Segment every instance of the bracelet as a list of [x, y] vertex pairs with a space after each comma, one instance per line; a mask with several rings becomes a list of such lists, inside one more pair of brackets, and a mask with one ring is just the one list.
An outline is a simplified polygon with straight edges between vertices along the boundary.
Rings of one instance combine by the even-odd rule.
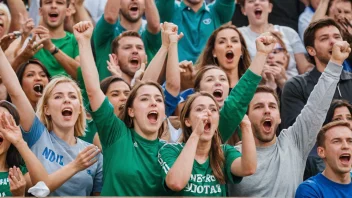
[[55, 46], [54, 50], [51, 52], [51, 55], [54, 55], [59, 52], [59, 49]]

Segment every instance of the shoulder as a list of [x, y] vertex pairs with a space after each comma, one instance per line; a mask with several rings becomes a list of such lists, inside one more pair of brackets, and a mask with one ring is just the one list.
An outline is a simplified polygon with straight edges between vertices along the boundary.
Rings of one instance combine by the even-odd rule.
[[166, 143], [160, 148], [159, 153], [161, 152], [170, 151], [180, 153], [182, 151], [184, 144], [182, 143]]
[[314, 197], [314, 195], [318, 196], [320, 194], [319, 181], [318, 182], [319, 178], [318, 177], [319, 175], [312, 177], [300, 184], [298, 188], [297, 189], [296, 193], [296, 197]]
[[288, 36], [294, 34], [298, 34], [295, 30], [291, 28], [286, 26], [274, 25], [275, 29], [279, 30], [281, 32], [285, 35]]

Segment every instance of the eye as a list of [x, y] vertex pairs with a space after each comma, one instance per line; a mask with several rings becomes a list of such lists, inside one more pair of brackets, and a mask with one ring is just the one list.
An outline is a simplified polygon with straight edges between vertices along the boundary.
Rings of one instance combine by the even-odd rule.
[[207, 77], [206, 82], [210, 82], [214, 80], [212, 78], [208, 78]]
[[25, 76], [29, 77], [31, 77], [35, 76], [31, 73], [30, 73]]
[[70, 98], [73, 99], [77, 99], [77, 96], [75, 95], [70, 95]]
[[341, 117], [337, 117], [332, 120], [334, 121], [338, 121], [342, 120]]
[[115, 93], [110, 96], [115, 97], [116, 97], [120, 94]]
[[57, 95], [53, 98], [56, 99], [61, 99], [61, 96], [59, 95]]
[[227, 81], [227, 79], [225, 78], [221, 78], [220, 81]]
[[276, 109], [276, 107], [277, 106], [273, 105], [268, 106], [273, 109]]
[[160, 98], [159, 98], [155, 100], [159, 103], [162, 103], [164, 101]]
[[204, 110], [202, 109], [204, 108], [198, 107], [194, 110], [197, 112], [200, 112]]
[[141, 97], [141, 101], [148, 101], [148, 98], [147, 97], [143, 97], [142, 99]]
[[217, 110], [218, 109], [214, 108], [209, 109], [212, 111], [210, 112], [217, 112]]

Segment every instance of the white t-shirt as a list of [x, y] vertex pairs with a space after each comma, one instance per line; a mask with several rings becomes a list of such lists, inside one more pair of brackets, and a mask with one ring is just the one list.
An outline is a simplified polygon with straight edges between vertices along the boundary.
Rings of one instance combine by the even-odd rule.
[[[287, 71], [286, 72], [288, 78], [298, 75], [298, 71], [296, 67], [296, 63], [295, 59], [294, 54], [305, 53], [307, 53], [305, 48], [299, 36], [296, 31], [289, 27], [284, 26], [274, 25], [274, 29], [281, 32], [283, 36], [283, 40], [290, 55], [290, 60]], [[239, 28], [239, 30], [242, 34], [246, 42], [249, 53], [250, 53], [251, 59], [253, 59], [256, 53], [256, 46], [255, 41], [258, 36], [260, 36], [261, 35], [250, 30], [249, 26], [245, 26], [247, 27], [243, 27]]]

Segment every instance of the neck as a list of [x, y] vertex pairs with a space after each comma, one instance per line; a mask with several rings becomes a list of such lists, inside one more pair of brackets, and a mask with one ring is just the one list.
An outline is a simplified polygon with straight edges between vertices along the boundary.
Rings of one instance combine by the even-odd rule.
[[133, 77], [132, 77], [127, 74], [123, 72], [122, 73], [122, 78], [131, 85], [131, 80], [132, 82]]
[[349, 184], [351, 183], [351, 179], [350, 172], [342, 173], [337, 173], [332, 170], [329, 166], [326, 166], [326, 168], [323, 172], [322, 174], [327, 178], [332, 181], [336, 183], [343, 184]]
[[190, 3], [186, 0], [183, 1], [185, 5], [189, 7], [195, 12], [197, 12], [203, 5], [203, 1], [202, 1], [197, 4], [192, 4]]
[[261, 34], [267, 31], [271, 28], [271, 26], [267, 21], [266, 23], [254, 25], [253, 23], [250, 23], [249, 28], [250, 26], [251, 31], [255, 32], [256, 33]]
[[131, 22], [129, 21], [124, 17], [120, 14], [120, 23], [122, 27], [123, 27], [127, 30], [132, 31], [139, 32], [139, 30], [142, 24], [142, 18], [141, 18], [136, 22]]
[[317, 70], [322, 73], [323, 73], [326, 67], [327, 67], [327, 63], [323, 63], [319, 60], [316, 58], [315, 57], [316, 66]]
[[58, 39], [62, 38], [66, 36], [66, 32], [64, 30], [64, 25], [63, 22], [60, 26], [54, 29], [55, 28], [51, 28], [45, 25], [43, 26], [49, 30], [49, 34], [51, 39]]
[[9, 168], [8, 167], [6, 163], [7, 152], [5, 152], [1, 154], [0, 157], [0, 172], [7, 172]]
[[229, 70], [225, 70], [225, 72], [228, 76], [230, 79], [231, 84], [230, 85], [231, 88], [235, 87], [235, 86], [239, 80], [238, 67], [234, 67], [236, 68]]
[[53, 131], [57, 137], [58, 137], [64, 141], [69, 145], [71, 146], [76, 144], [76, 137], [74, 135], [74, 127], [72, 127], [64, 129], [57, 127], [53, 126]]
[[268, 147], [272, 145], [276, 142], [276, 135], [274, 135], [274, 138], [269, 142], [264, 142], [260, 140], [254, 135], [255, 143], [256, 147], [260, 147], [263, 148]]
[[204, 141], [199, 141], [197, 146], [196, 155], [195, 157], [198, 162], [204, 162], [208, 159], [209, 155], [209, 153], [211, 146], [211, 141], [203, 142]]

